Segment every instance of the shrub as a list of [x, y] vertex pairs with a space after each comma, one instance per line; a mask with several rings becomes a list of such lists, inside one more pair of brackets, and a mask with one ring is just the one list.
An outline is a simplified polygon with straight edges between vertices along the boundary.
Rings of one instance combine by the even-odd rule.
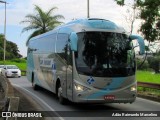
[[10, 60], [13, 62], [22, 63], [26, 63], [26, 60], [24, 59], [19, 59], [18, 58]]
[[[144, 60], [141, 59], [137, 59], [137, 69], [139, 69], [139, 70], [149, 70], [149, 64], [148, 64], [148, 61], [146, 59], [145, 62], [142, 64], [142, 63]], [[142, 64], [142, 65], [141, 64]]]
[[160, 56], [156, 56], [148, 58], [149, 67], [153, 69], [155, 72], [156, 73], [160, 73]]

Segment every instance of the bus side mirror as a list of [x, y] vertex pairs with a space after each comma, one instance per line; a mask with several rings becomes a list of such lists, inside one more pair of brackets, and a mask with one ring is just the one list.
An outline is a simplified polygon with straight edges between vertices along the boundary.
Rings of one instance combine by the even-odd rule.
[[70, 36], [70, 40], [71, 50], [73, 51], [77, 51], [78, 37], [76, 33], [74, 32], [72, 32]]
[[142, 37], [135, 35], [131, 35], [128, 37], [132, 40], [136, 39], [138, 41], [140, 50], [140, 55], [144, 54], [145, 52], [145, 48], [144, 39]]

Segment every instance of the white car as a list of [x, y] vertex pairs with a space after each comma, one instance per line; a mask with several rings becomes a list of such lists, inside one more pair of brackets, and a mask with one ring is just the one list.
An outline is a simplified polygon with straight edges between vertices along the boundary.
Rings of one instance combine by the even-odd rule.
[[4, 69], [2, 70], [2, 74], [7, 77], [21, 77], [21, 70], [15, 65], [5, 65]]
[[3, 70], [5, 66], [4, 65], [0, 65], [0, 74], [2, 74], [2, 68]]

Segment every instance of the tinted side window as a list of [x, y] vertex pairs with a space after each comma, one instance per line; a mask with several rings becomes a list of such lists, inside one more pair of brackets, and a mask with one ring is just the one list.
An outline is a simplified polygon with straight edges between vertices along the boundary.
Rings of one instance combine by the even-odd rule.
[[66, 59], [66, 56], [68, 48], [68, 35], [66, 34], [58, 34], [58, 40], [56, 42], [56, 52], [61, 58]]
[[37, 47], [39, 51], [44, 52], [54, 52], [55, 50], [55, 46], [56, 34], [51, 34], [53, 35], [49, 35], [45, 37], [42, 37], [38, 42], [37, 46], [35, 47]]
[[29, 42], [29, 48], [36, 49], [35, 53], [36, 52], [54, 52], [55, 50], [55, 44], [56, 38], [56, 34], [50, 34], [52, 35], [45, 36], [37, 39]]

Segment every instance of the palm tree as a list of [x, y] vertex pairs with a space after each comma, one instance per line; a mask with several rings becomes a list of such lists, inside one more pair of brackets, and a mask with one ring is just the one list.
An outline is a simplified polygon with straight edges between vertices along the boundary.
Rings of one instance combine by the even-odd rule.
[[29, 14], [25, 16], [25, 20], [23, 21], [21, 21], [21, 23], [25, 23], [30, 24], [27, 27], [23, 28], [22, 33], [26, 31], [33, 30], [35, 31], [29, 36], [29, 37], [26, 43], [27, 44], [29, 40], [33, 37], [46, 32], [51, 30], [61, 24], [63, 23], [59, 21], [59, 19], [63, 19], [65, 18], [61, 15], [55, 15], [53, 16], [51, 15], [56, 8], [57, 10], [57, 7], [53, 7], [46, 12], [42, 10], [39, 6], [35, 5], [35, 10], [36, 14]]

